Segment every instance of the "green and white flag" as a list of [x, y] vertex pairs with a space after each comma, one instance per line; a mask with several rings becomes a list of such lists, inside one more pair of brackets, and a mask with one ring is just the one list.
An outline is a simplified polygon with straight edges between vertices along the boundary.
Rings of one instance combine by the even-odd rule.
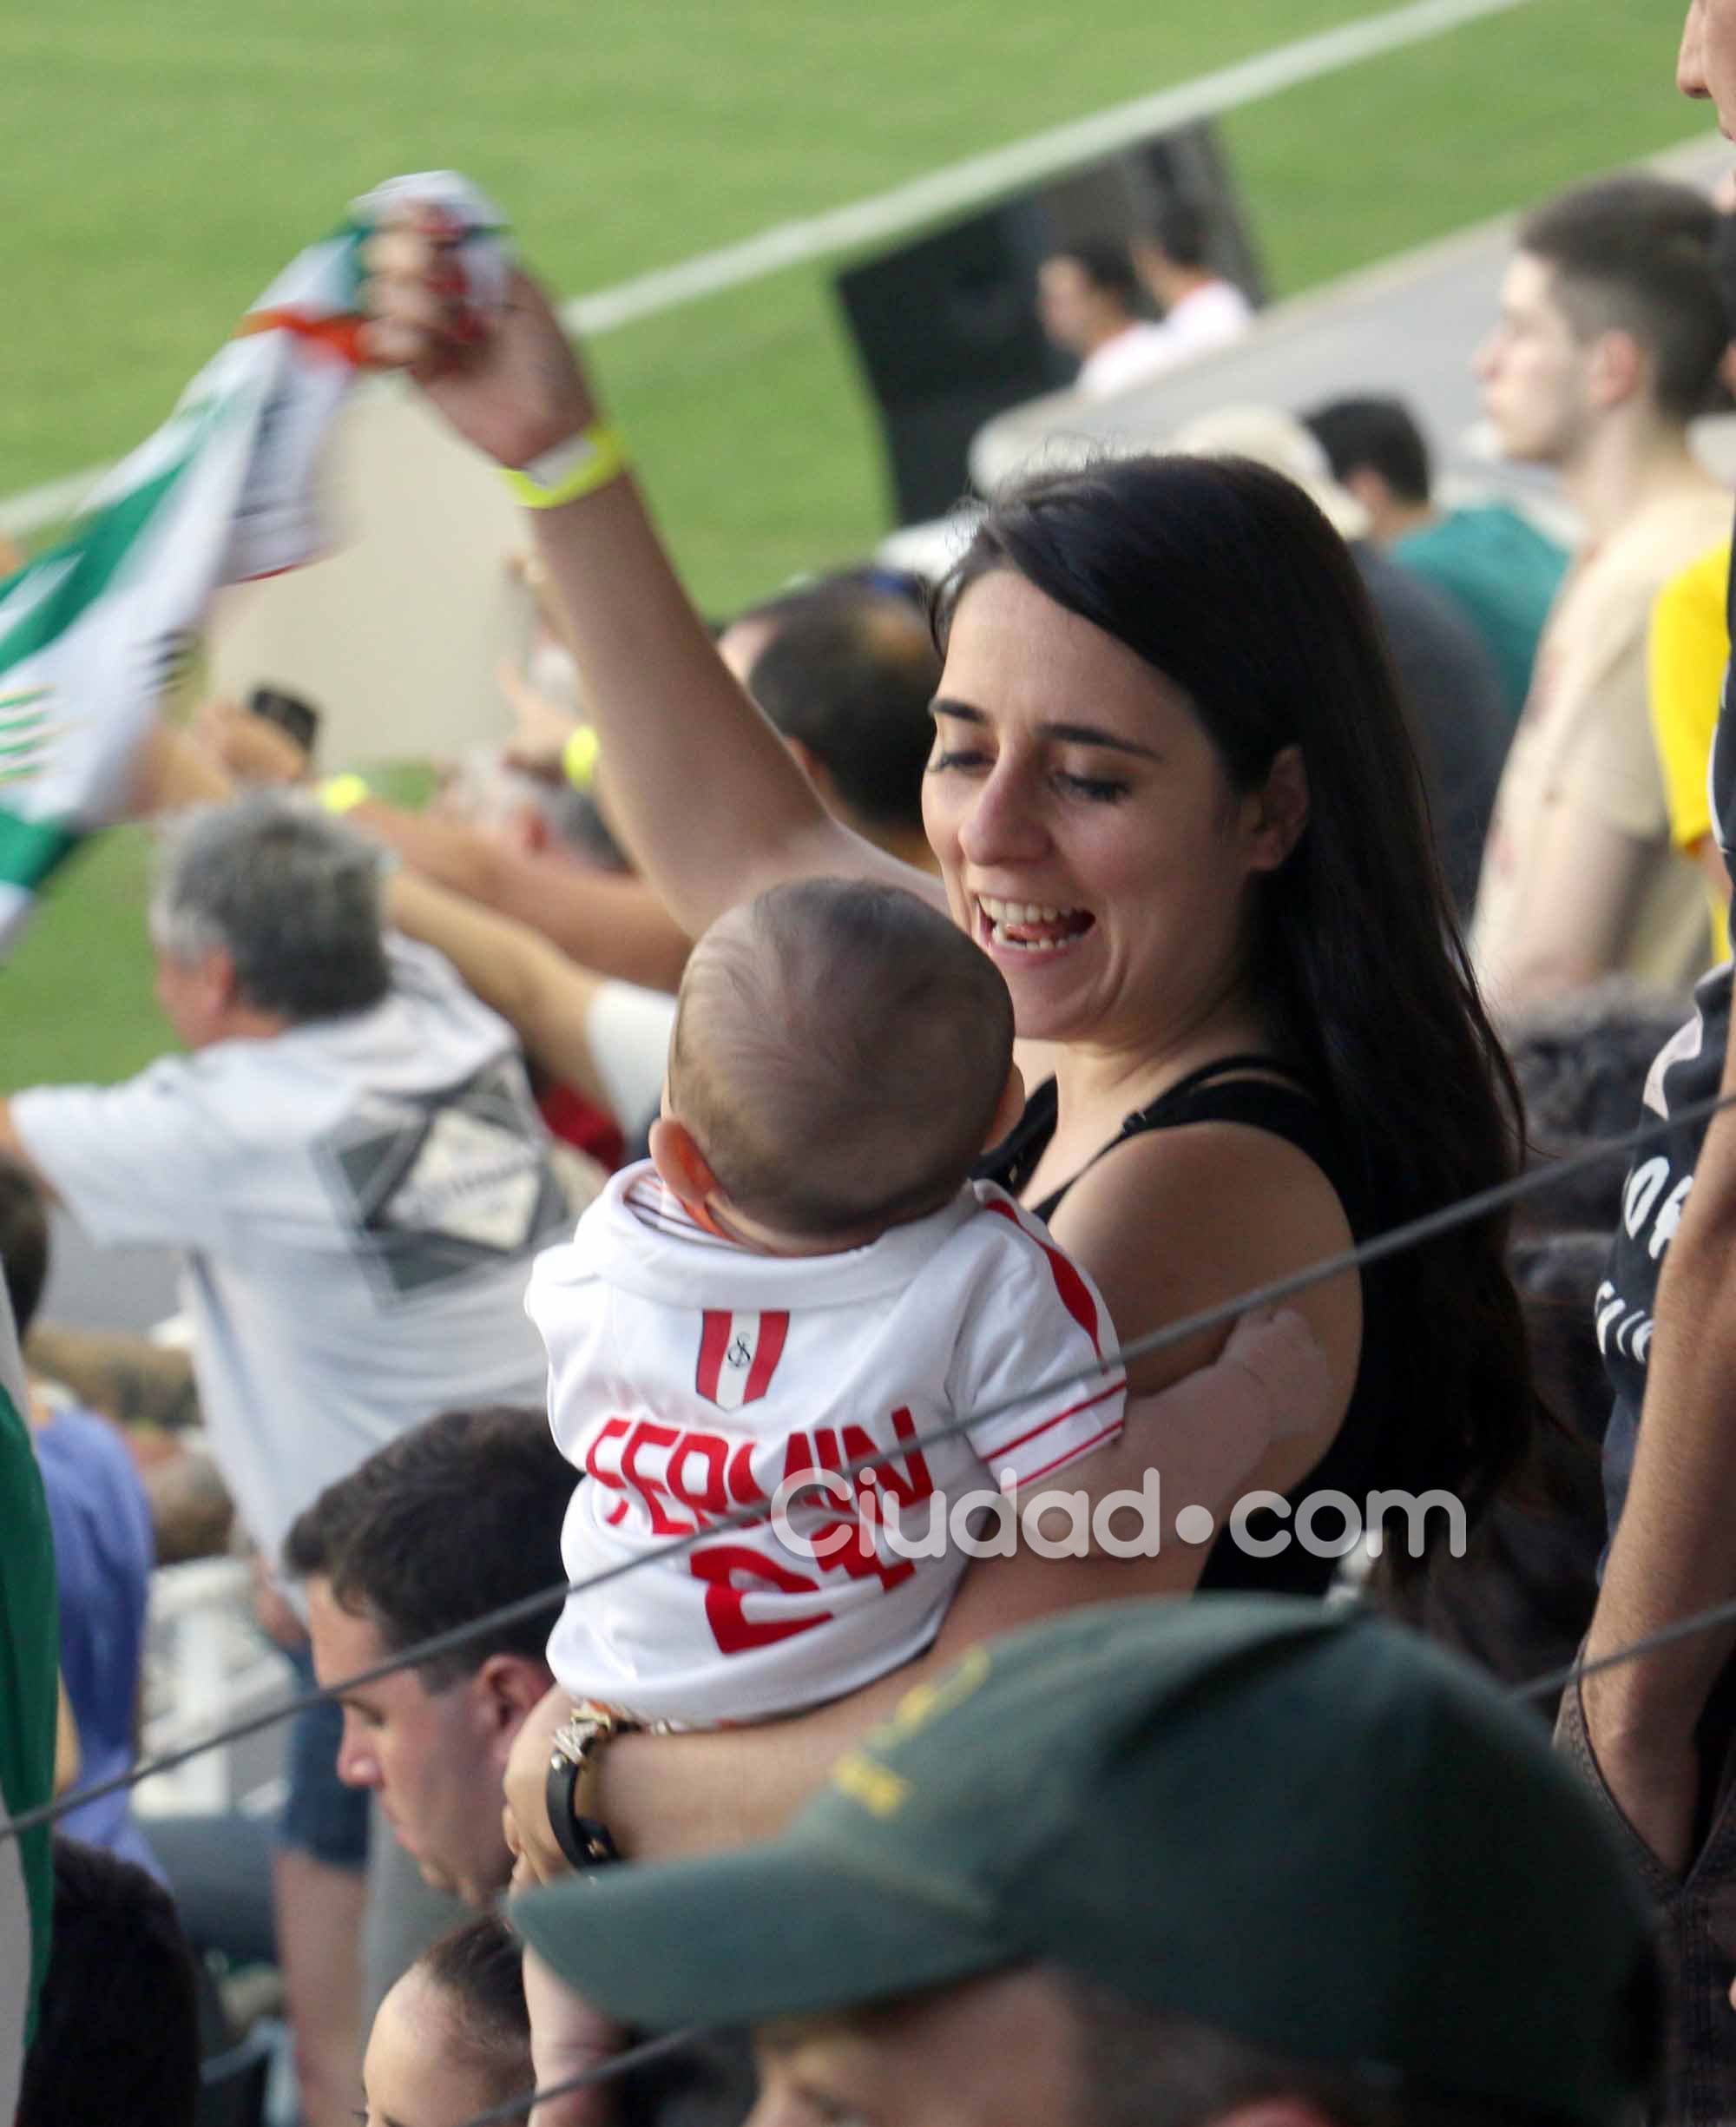
[[231, 340], [188, 385], [168, 421], [98, 484], [66, 538], [0, 584], [0, 959], [28, 917], [36, 888], [88, 833], [124, 810], [135, 754], [151, 728], [161, 695], [197, 638], [218, 589], [295, 568], [323, 550], [312, 488], [319, 446], [362, 363], [358, 302], [364, 241], [382, 221], [407, 207], [437, 212], [448, 224], [472, 307], [491, 311], [503, 300], [508, 262], [498, 215], [479, 192], [452, 173], [395, 179], [354, 203], [342, 228], [300, 254], [260, 298]]

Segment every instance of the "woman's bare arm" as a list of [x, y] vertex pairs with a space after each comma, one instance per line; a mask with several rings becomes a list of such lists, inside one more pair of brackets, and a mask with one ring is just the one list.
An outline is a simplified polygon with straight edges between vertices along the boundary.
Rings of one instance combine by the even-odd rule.
[[[781, 879], [821, 873], [889, 877], [932, 896], [935, 883], [871, 847], [828, 816], [774, 731], [727, 671], [671, 567], [633, 478], [627, 475], [561, 507], [529, 511], [529, 526], [606, 763], [611, 806], [655, 888], [685, 931], [695, 936], [726, 909]], [[522, 466], [597, 424], [601, 409], [542, 290], [524, 275], [514, 275], [507, 306], [479, 339], [466, 343], [452, 306], [430, 286], [434, 247], [412, 223], [375, 241], [372, 345], [383, 359], [404, 362], [456, 430], [503, 465]]]

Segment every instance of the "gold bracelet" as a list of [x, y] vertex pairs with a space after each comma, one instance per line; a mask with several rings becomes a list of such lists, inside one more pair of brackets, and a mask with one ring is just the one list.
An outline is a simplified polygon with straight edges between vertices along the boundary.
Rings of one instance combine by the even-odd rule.
[[614, 427], [599, 423], [545, 451], [523, 468], [502, 468], [502, 477], [518, 502], [531, 509], [551, 509], [583, 497], [613, 482], [628, 469], [628, 460], [623, 439]]

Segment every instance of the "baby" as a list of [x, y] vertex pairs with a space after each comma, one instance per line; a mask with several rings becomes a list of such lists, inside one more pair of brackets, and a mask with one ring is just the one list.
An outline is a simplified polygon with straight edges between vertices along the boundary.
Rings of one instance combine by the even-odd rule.
[[[1125, 1376], [1101, 1361], [1116, 1340], [1093, 1281], [1009, 1196], [970, 1173], [1020, 1113], [1009, 997], [990, 960], [939, 912], [902, 889], [858, 881], [814, 879], [777, 887], [723, 917], [698, 943], [687, 968], [650, 1161], [615, 1176], [567, 1243], [540, 1257], [526, 1300], [550, 1355], [550, 1420], [562, 1452], [583, 1473], [563, 1524], [563, 1564], [575, 1581], [651, 1552], [653, 1562], [568, 1603], [549, 1641], [549, 1661], [562, 1689], [647, 1722], [690, 1728], [769, 1718], [852, 1692], [928, 1647], [968, 1563], [975, 1528], [999, 1492], [1028, 1496], [1121, 1434]], [[1175, 1505], [1225, 1504], [1279, 1434], [1312, 1428], [1325, 1415], [1325, 1356], [1298, 1314], [1244, 1320], [1217, 1364], [1134, 1406], [1136, 1467], [1160, 1465]]]

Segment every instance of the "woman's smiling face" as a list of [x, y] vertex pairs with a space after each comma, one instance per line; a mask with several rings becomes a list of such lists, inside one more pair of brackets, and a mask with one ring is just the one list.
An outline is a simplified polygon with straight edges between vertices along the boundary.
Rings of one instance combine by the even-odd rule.
[[1237, 797], [1211, 740], [1185, 695], [1118, 640], [1058, 605], [1011, 570], [985, 574], [964, 592], [954, 616], [935, 712], [937, 736], [924, 787], [924, 823], [944, 876], [953, 915], [993, 958], [1010, 987], [1021, 1035], [1121, 1050], [1157, 1049], [1234, 994], [1240, 976], [1250, 874], [1280, 863], [1298, 833], [1277, 833], [1260, 796]]

